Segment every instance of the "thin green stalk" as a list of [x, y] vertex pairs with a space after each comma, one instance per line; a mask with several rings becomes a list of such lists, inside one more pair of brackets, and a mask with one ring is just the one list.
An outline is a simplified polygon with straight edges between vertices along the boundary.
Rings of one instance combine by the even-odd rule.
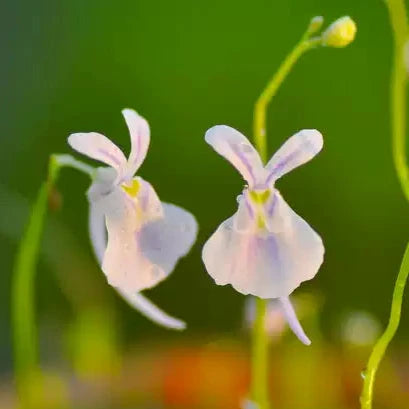
[[47, 211], [48, 197], [53, 185], [57, 179], [60, 169], [64, 166], [70, 166], [92, 175], [92, 168], [74, 159], [68, 155], [52, 155], [50, 159], [47, 181], [40, 188], [18, 250], [13, 275], [11, 304], [12, 316], [15, 376], [20, 409], [30, 409], [35, 407], [35, 398], [33, 397], [31, 384], [35, 377], [40, 375], [37, 352], [37, 331], [35, 319], [35, 268], [37, 263], [44, 222]]
[[407, 75], [404, 59], [404, 50], [405, 44], [408, 39], [408, 26], [406, 8], [403, 0], [387, 0], [386, 3], [388, 10], [394, 37], [394, 44], [393, 63], [390, 94], [392, 129], [392, 148], [394, 164], [401, 187], [406, 198], [409, 202], [409, 170], [406, 157], [406, 95]]
[[406, 248], [398, 276], [395, 285], [392, 300], [391, 311], [388, 326], [376, 343], [371, 353], [364, 375], [364, 382], [360, 400], [362, 409], [371, 409], [372, 407], [374, 383], [377, 370], [382, 359], [389, 344], [393, 338], [398, 328], [400, 320], [403, 296], [404, 291], [409, 272], [409, 243]]
[[256, 298], [256, 318], [254, 324], [252, 338], [252, 373], [251, 396], [252, 401], [256, 403], [259, 409], [265, 409], [269, 408], [268, 379], [268, 338], [265, 329], [265, 319], [267, 308], [267, 300]]
[[266, 161], [267, 157], [266, 119], [266, 114], [267, 106], [276, 93], [283, 82], [299, 58], [307, 51], [315, 47], [321, 43], [321, 37], [306, 40], [304, 35], [300, 42], [299, 42], [285, 59], [274, 76], [271, 79], [257, 100], [254, 109], [254, 126], [253, 130], [256, 148], [257, 148], [263, 161]]
[[[392, 150], [395, 169], [403, 192], [409, 202], [409, 170], [406, 155], [406, 96], [407, 74], [404, 61], [404, 49], [408, 36], [408, 26], [406, 8], [403, 0], [386, 0], [394, 37], [394, 48], [390, 95], [392, 135]], [[396, 280], [392, 300], [391, 311], [388, 326], [373, 348], [366, 368], [361, 396], [361, 409], [372, 409], [374, 383], [378, 368], [388, 346], [396, 333], [400, 320], [403, 295], [409, 272], [409, 243], [404, 255], [399, 273]]]
[[[321, 43], [321, 37], [309, 38], [311, 29], [310, 26], [299, 42], [285, 59], [267, 85], [256, 102], [254, 109], [254, 133], [255, 145], [264, 163], [267, 158], [266, 112], [268, 105], [298, 59], [308, 50], [315, 47]], [[252, 334], [252, 357], [251, 368], [252, 372], [251, 385], [251, 399], [257, 405], [258, 409], [268, 409], [270, 406], [269, 402], [268, 381], [268, 337], [265, 330], [265, 318], [267, 307], [267, 301], [256, 297], [256, 317]]]

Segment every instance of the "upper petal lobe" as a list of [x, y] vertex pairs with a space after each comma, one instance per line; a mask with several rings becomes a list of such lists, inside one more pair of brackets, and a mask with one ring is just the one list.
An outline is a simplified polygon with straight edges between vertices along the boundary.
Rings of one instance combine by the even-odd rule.
[[224, 157], [240, 172], [244, 179], [248, 182], [250, 186], [254, 186], [260, 181], [264, 174], [263, 165], [259, 155], [255, 149], [245, 136], [233, 128], [223, 125], [219, 125], [211, 128], [206, 132], [205, 139], [218, 153]]
[[131, 179], [145, 159], [149, 147], [150, 139], [150, 129], [147, 121], [135, 111], [131, 109], [124, 109], [122, 112], [123, 115], [129, 130], [131, 141], [131, 152], [128, 161], [127, 176]]
[[278, 179], [283, 175], [298, 167], [312, 159], [323, 147], [323, 137], [319, 131], [312, 129], [306, 129], [297, 133], [288, 139], [273, 156], [266, 166], [267, 175], [267, 184]]
[[69, 135], [68, 142], [73, 149], [91, 158], [104, 163], [110, 166], [116, 170], [118, 174], [121, 174], [126, 166], [127, 162], [123, 152], [111, 141], [103, 135], [95, 132], [91, 132], [87, 133], [76, 133]]

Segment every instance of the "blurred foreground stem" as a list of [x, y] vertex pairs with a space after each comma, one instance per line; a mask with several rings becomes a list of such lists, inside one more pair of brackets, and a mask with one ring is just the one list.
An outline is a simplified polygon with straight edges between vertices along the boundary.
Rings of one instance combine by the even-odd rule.
[[37, 262], [48, 202], [48, 197], [62, 167], [66, 166], [73, 167], [92, 176], [93, 169], [89, 166], [78, 161], [67, 155], [52, 155], [49, 164], [47, 181], [42, 184], [39, 191], [18, 249], [13, 275], [11, 303], [13, 334], [15, 377], [20, 409], [29, 409], [36, 408], [34, 385], [38, 384], [37, 377], [41, 377], [37, 353], [37, 332], [35, 316], [35, 269]]
[[[392, 130], [392, 148], [394, 164], [401, 187], [405, 197], [409, 202], [409, 171], [406, 156], [406, 95], [407, 75], [404, 58], [405, 46], [408, 36], [408, 26], [406, 9], [404, 0], [386, 0], [387, 7], [394, 36], [394, 48], [390, 95]], [[363, 387], [361, 395], [361, 409], [372, 409], [373, 393], [376, 372], [388, 346], [397, 331], [400, 320], [403, 295], [409, 272], [409, 245], [408, 243], [393, 291], [391, 311], [388, 326], [375, 345], [370, 356], [365, 373]]]
[[[298, 43], [285, 59], [260, 95], [256, 102], [254, 109], [254, 133], [255, 145], [263, 161], [266, 162], [267, 158], [266, 110], [268, 105], [287, 76], [296, 62], [306, 51], [321, 44], [321, 37], [310, 38], [311, 30], [311, 22], [309, 27]], [[251, 399], [258, 409], [267, 409], [271, 406], [269, 404], [268, 377], [268, 337], [265, 328], [265, 319], [267, 308], [267, 301], [256, 297], [256, 316], [252, 336], [251, 391]]]

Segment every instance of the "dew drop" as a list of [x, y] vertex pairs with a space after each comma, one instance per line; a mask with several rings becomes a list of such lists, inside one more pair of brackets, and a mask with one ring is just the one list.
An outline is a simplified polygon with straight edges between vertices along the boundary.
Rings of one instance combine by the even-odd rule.
[[243, 143], [240, 146], [240, 147], [242, 151], [242, 152], [247, 153], [251, 153], [252, 151], [252, 147], [250, 145]]

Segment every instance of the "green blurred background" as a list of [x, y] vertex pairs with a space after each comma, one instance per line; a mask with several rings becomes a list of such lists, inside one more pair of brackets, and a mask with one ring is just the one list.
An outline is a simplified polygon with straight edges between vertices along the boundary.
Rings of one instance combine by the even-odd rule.
[[[325, 339], [336, 345], [339, 341], [339, 323], [350, 310], [370, 310], [382, 323], [386, 323], [394, 280], [409, 236], [409, 207], [401, 193], [393, 167], [390, 144], [389, 86], [392, 40], [386, 9], [380, 0], [321, 1], [317, 0], [189, 1], [93, 1], [10, 0], [3, 4], [2, 42], [0, 131], [1, 175], [0, 257], [3, 266], [0, 281], [0, 372], [11, 371], [10, 312], [10, 286], [17, 241], [27, 217], [26, 203], [31, 203], [44, 176], [50, 153], [71, 151], [66, 142], [69, 133], [81, 131], [100, 131], [129, 152], [129, 137], [120, 112], [123, 107], [132, 107], [148, 119], [152, 132], [151, 149], [139, 174], [153, 184], [162, 200], [181, 205], [196, 215], [201, 230], [193, 252], [181, 262], [169, 279], [146, 294], [167, 311], [188, 321], [188, 332], [175, 333], [158, 328], [130, 308], [106, 284], [93, 259], [87, 235], [86, 177], [71, 170], [64, 170], [58, 185], [63, 201], [60, 211], [52, 214], [48, 224], [43, 257], [37, 275], [39, 317], [45, 360], [59, 358], [61, 333], [83, 308], [94, 303], [108, 307], [124, 345], [145, 338], [179, 343], [198, 336], [205, 343], [224, 336], [240, 338], [244, 297], [227, 287], [217, 287], [205, 271], [200, 256], [201, 247], [220, 222], [232, 214], [243, 183], [234, 169], [204, 142], [204, 131], [216, 124], [228, 124], [251, 136], [253, 103], [263, 87], [314, 15], [324, 15], [327, 24], [346, 13], [358, 23], [357, 41], [345, 49], [317, 49], [303, 57], [280, 90], [268, 112], [268, 138], [271, 153], [288, 137], [301, 128], [318, 128], [325, 137], [324, 150], [314, 161], [284, 177], [278, 185], [288, 203], [322, 235], [326, 248], [326, 261], [316, 278], [302, 289], [318, 294], [323, 303], [320, 323]], [[396, 347], [409, 335], [409, 315], [406, 301]]]

